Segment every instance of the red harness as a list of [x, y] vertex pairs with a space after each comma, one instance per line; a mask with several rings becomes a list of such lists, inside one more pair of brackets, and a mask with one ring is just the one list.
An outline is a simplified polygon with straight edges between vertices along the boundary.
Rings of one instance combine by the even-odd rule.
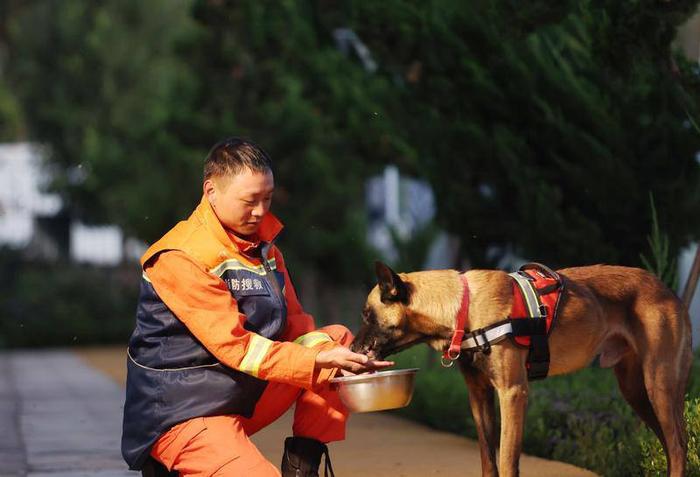
[[465, 335], [471, 336], [472, 345], [468, 349], [481, 351], [488, 353], [490, 349], [489, 333], [495, 333], [499, 337], [494, 340], [504, 339], [506, 333], [517, 345], [529, 348], [527, 363], [528, 375], [531, 380], [546, 377], [549, 367], [548, 334], [555, 320], [562, 289], [562, 280], [558, 274], [541, 264], [532, 263], [522, 266], [520, 271], [510, 274], [513, 280], [513, 299], [511, 312], [508, 318], [493, 324], [484, 329], [466, 332], [468, 328], [469, 290], [466, 274], [460, 275], [463, 286], [463, 294], [460, 309], [455, 319], [455, 327], [450, 344], [442, 355], [442, 366], [449, 367], [460, 355]]
[[[521, 272], [529, 277], [534, 288], [537, 292], [538, 305], [544, 316], [546, 324], [545, 331], [548, 334], [554, 321], [561, 291], [560, 280], [557, 275], [551, 276], [544, 271], [537, 268], [522, 268]], [[515, 280], [513, 282], [513, 304], [510, 319], [515, 320], [525, 319], [525, 320], [533, 318], [526, 303], [526, 298]], [[524, 335], [520, 336], [514, 336], [514, 341], [519, 345], [525, 347], [529, 347], [531, 343], [531, 336]]]

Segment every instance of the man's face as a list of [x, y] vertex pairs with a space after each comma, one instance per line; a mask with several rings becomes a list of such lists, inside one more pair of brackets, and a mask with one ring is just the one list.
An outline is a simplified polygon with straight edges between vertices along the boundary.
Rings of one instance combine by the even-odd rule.
[[265, 214], [269, 211], [274, 187], [274, 179], [271, 170], [265, 173], [255, 172], [245, 168], [240, 172], [233, 176], [218, 177], [206, 180], [203, 186], [204, 192], [220, 222], [229, 230], [242, 237], [248, 237], [257, 233]]

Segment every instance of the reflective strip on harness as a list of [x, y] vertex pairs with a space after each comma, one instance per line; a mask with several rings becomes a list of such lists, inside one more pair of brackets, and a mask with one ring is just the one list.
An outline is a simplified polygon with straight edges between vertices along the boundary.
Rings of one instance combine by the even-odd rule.
[[542, 312], [541, 303], [537, 292], [534, 287], [532, 280], [523, 276], [520, 272], [516, 272], [508, 274], [515, 280], [525, 299], [525, 303], [528, 309], [528, 315], [532, 318], [540, 318], [545, 316]]
[[259, 369], [273, 341], [256, 334], [252, 334], [252, 338], [249, 344], [247, 352], [240, 364], [239, 370], [258, 378]]
[[481, 349], [504, 340], [509, 334], [513, 333], [513, 328], [511, 322], [507, 321], [485, 330], [478, 330], [467, 335], [467, 336], [462, 343], [461, 349], [466, 350]]

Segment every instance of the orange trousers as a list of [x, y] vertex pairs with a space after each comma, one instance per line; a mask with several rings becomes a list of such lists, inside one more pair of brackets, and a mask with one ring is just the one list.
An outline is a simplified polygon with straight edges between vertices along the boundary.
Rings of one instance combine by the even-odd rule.
[[[269, 382], [250, 419], [235, 415], [229, 415], [194, 418], [176, 425], [161, 436], [152, 449], [150, 455], [170, 469], [178, 471], [181, 477], [216, 477], [250, 476], [262, 477], [281, 476], [278, 468], [266, 459], [248, 438], [276, 420], [295, 404], [294, 420], [292, 432], [294, 436], [312, 438], [325, 443], [344, 439], [348, 413], [336, 393], [327, 385], [315, 392], [284, 384]], [[325, 332], [341, 345], [348, 346], [354, 337], [344, 326], [333, 325], [317, 330]]]

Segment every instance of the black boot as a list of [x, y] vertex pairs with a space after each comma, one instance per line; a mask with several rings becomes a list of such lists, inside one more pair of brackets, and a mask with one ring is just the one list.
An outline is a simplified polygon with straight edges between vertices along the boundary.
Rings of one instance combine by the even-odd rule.
[[288, 437], [285, 441], [285, 445], [281, 468], [282, 477], [319, 477], [318, 473], [321, 457], [325, 453], [325, 476], [335, 477], [328, 453], [328, 449], [326, 445], [316, 440], [302, 437]]

